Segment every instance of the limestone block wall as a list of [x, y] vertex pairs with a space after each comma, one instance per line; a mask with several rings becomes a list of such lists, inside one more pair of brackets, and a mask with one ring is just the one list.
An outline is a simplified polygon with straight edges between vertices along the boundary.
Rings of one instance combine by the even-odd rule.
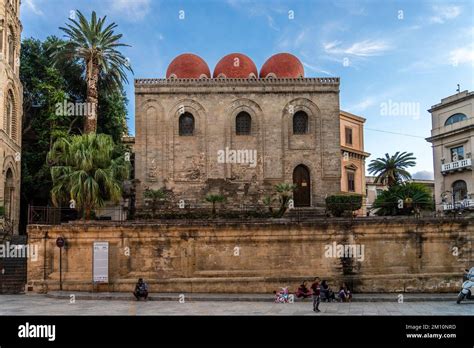
[[[28, 286], [32, 291], [41, 292], [59, 289], [59, 250], [54, 243], [58, 236], [65, 237], [67, 245], [63, 252], [63, 289], [69, 291], [131, 291], [138, 277], [144, 277], [149, 284], [152, 292], [179, 292], [268, 293], [285, 285], [294, 290], [303, 279], [312, 279], [316, 276], [328, 280], [336, 288], [343, 280], [356, 292], [440, 292], [457, 291], [461, 283], [463, 269], [473, 265], [472, 244], [474, 240], [473, 220], [442, 221], [431, 219], [420, 220], [404, 219], [380, 219], [362, 218], [353, 220], [323, 220], [311, 223], [270, 222], [250, 223], [212, 223], [194, 222], [155, 225], [149, 224], [122, 224], [100, 223], [47, 226], [29, 225], [28, 230], [29, 243], [38, 245], [38, 261], [28, 260]], [[110, 245], [109, 256], [109, 284], [94, 287], [92, 281], [93, 241], [108, 241]], [[328, 252], [339, 245], [357, 245], [363, 253], [346, 257]]]

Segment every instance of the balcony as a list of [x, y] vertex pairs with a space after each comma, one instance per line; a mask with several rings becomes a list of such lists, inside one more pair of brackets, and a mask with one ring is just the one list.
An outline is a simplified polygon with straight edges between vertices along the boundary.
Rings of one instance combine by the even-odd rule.
[[[470, 210], [474, 210], [474, 199], [464, 199], [464, 200], [457, 202], [455, 202], [455, 206], [456, 210], [463, 210], [465, 209]], [[451, 203], [443, 203], [443, 210], [453, 210], [453, 204]]]
[[459, 171], [468, 170], [472, 170], [472, 163], [471, 158], [466, 158], [468, 159], [459, 160], [459, 161], [442, 164], [441, 169], [441, 173], [444, 175], [454, 172]]

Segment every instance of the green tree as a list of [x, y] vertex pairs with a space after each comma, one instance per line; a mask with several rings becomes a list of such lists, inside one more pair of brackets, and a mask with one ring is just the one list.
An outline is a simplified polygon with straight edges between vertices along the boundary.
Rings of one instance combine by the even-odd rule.
[[[405, 184], [395, 185], [380, 193], [374, 202], [373, 207], [377, 215], [382, 215], [386, 216], [395, 215], [410, 215], [417, 212], [417, 210], [430, 209], [433, 207], [433, 199], [430, 190], [424, 185], [416, 183], [403, 183]], [[399, 207], [400, 199], [403, 203], [401, 208]]]
[[92, 211], [104, 206], [105, 201], [111, 200], [118, 204], [122, 193], [122, 182], [128, 178], [130, 169], [129, 162], [125, 161], [124, 154], [119, 151], [110, 136], [96, 133], [60, 138], [54, 143], [47, 157], [51, 167], [51, 174], [53, 185], [51, 196], [54, 205], [59, 206], [70, 200], [74, 200], [77, 210], [81, 211], [86, 219], [90, 219]]
[[146, 189], [143, 194], [146, 199], [150, 200], [151, 204], [152, 214], [152, 218], [155, 218], [155, 215], [158, 208], [158, 206], [166, 197], [166, 193], [161, 189]]
[[216, 216], [216, 203], [225, 201], [225, 197], [223, 195], [217, 194], [210, 194], [205, 197], [205, 201], [212, 203], [212, 215], [215, 216]]
[[80, 11], [76, 11], [77, 19], [69, 18], [70, 23], [66, 23], [66, 27], [59, 27], [65, 34], [68, 40], [57, 47], [53, 52], [53, 57], [56, 62], [62, 62], [66, 59], [69, 60], [80, 61], [85, 71], [86, 82], [87, 86], [87, 103], [91, 106], [91, 110], [87, 109], [87, 116], [84, 122], [84, 133], [93, 133], [97, 131], [97, 114], [99, 98], [98, 92], [99, 90], [99, 79], [102, 77], [103, 82], [108, 86], [121, 88], [124, 82], [128, 82], [126, 75], [126, 69], [133, 72], [125, 56], [117, 49], [128, 45], [118, 42], [122, 38], [122, 34], [117, 34], [113, 31], [118, 27], [114, 22], [105, 26], [106, 16], [97, 18], [95, 10], [92, 13], [90, 22]]
[[407, 180], [411, 179], [411, 174], [405, 169], [416, 165], [415, 158], [412, 153], [402, 152], [403, 153], [397, 152], [392, 156], [387, 153], [385, 154], [385, 158], [378, 158], [370, 162], [368, 169], [370, 174], [376, 174], [376, 182], [385, 182], [390, 187]]
[[294, 190], [296, 190], [298, 185], [286, 183], [281, 183], [274, 186], [276, 192], [277, 192], [280, 205], [280, 207], [276, 214], [276, 217], [281, 217], [284, 215], [288, 208], [288, 204], [293, 195]]
[[[82, 75], [83, 68], [80, 62], [72, 60], [64, 60], [53, 65], [51, 58], [51, 52], [65, 42], [55, 37], [49, 37], [42, 41], [32, 38], [24, 39], [22, 43], [21, 56], [20, 78], [23, 86], [23, 113], [21, 197], [21, 210], [20, 227], [23, 231], [26, 225], [27, 205], [39, 205], [44, 206], [50, 204], [50, 193], [52, 186], [50, 167], [44, 160], [56, 139], [69, 135], [80, 134], [82, 130], [82, 116], [65, 116], [57, 114], [56, 106], [66, 101], [75, 103], [86, 101], [87, 87]], [[111, 135], [116, 143], [120, 145], [122, 135], [127, 132], [126, 123], [127, 110], [126, 106], [127, 100], [123, 89], [111, 89], [100, 78], [99, 83], [99, 107], [98, 132]]]

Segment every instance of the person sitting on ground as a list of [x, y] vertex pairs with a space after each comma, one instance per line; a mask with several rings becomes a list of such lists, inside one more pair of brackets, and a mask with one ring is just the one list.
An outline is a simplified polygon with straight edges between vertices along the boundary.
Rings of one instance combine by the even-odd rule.
[[335, 301], [335, 295], [331, 288], [330, 288], [328, 283], [327, 280], [323, 280], [321, 284], [321, 297], [323, 301], [327, 301], [326, 300], [329, 302]]
[[145, 298], [143, 299], [147, 300], [148, 294], [148, 287], [147, 283], [144, 282], [142, 278], [139, 278], [139, 279], [135, 287], [135, 291], [133, 293], [137, 300], [138, 302], [140, 299], [141, 298]]
[[287, 287], [283, 287], [285, 288], [281, 288], [281, 290], [277, 292], [278, 291], [273, 291], [273, 292], [275, 296], [275, 302], [278, 303], [285, 303], [289, 302], [289, 292]]
[[352, 298], [352, 295], [345, 283], [343, 283], [340, 288], [339, 293], [338, 295], [342, 303], [343, 302], [351, 302]]
[[311, 292], [307, 287], [307, 280], [304, 280], [302, 284], [300, 285], [295, 294], [297, 298], [301, 298], [302, 296], [303, 300], [305, 298], [311, 297]]

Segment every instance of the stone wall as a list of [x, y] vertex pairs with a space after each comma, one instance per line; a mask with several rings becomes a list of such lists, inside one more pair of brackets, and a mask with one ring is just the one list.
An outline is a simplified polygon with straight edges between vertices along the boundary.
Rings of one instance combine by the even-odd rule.
[[[438, 292], [457, 291], [462, 278], [462, 269], [473, 265], [472, 244], [474, 237], [473, 220], [442, 221], [431, 219], [418, 220], [406, 219], [359, 218], [352, 221], [343, 219], [323, 220], [307, 223], [276, 222], [244, 223], [218, 223], [193, 222], [166, 224], [113, 224], [109, 223], [65, 224], [58, 226], [29, 225], [28, 230], [29, 242], [38, 244], [38, 261], [28, 260], [28, 285], [30, 290], [41, 292], [59, 289], [59, 249], [55, 245], [56, 237], [63, 236], [68, 243], [63, 253], [63, 289], [69, 291], [92, 291], [92, 246], [94, 241], [109, 241], [109, 270], [110, 284], [96, 287], [98, 291], [131, 291], [138, 277], [144, 277], [149, 284], [152, 292], [215, 292], [268, 293], [285, 285], [294, 290], [302, 280], [317, 276], [329, 280], [336, 288], [343, 280], [357, 292]], [[363, 257], [329, 257], [325, 247], [334, 244], [364, 246]]]

